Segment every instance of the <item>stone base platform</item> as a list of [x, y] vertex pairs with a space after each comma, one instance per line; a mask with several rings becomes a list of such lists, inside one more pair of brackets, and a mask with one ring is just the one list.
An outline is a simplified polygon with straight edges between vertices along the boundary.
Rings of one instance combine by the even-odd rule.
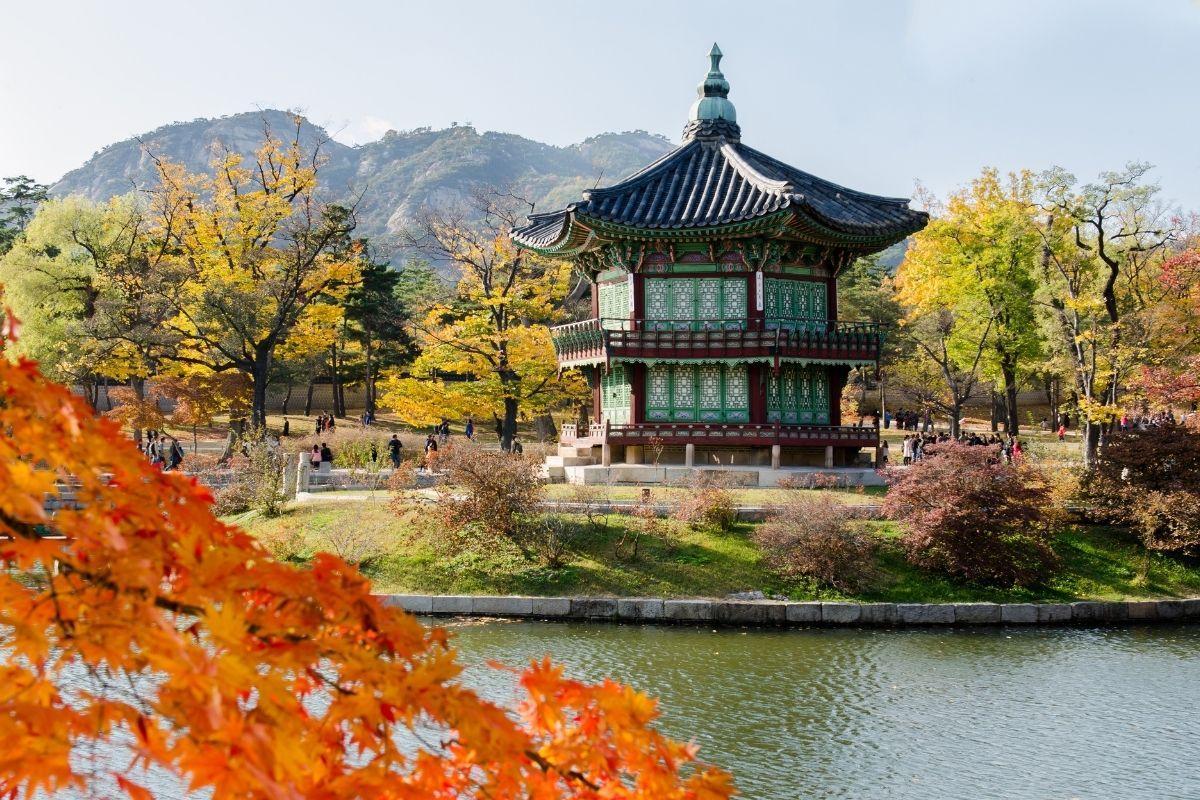
[[572, 484], [607, 485], [619, 484], [656, 485], [684, 483], [696, 470], [719, 477], [736, 486], [749, 487], [776, 487], [782, 479], [802, 483], [806, 481], [836, 481], [845, 486], [884, 486], [883, 478], [873, 469], [862, 467], [827, 468], [813, 467], [782, 467], [777, 469], [761, 466], [705, 466], [613, 464], [607, 467], [595, 464], [578, 466], [561, 465], [562, 479]]

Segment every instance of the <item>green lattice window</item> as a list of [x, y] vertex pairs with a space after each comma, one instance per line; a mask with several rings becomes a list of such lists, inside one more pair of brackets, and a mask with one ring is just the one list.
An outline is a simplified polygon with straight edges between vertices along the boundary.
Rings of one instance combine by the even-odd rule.
[[625, 366], [617, 363], [601, 375], [601, 410], [604, 418], [613, 424], [627, 424], [630, 420], [631, 390]]
[[781, 367], [779, 376], [770, 375], [767, 394], [767, 406], [768, 420], [772, 422], [780, 421], [786, 424], [829, 424], [829, 385], [827, 372], [821, 367], [786, 364]]
[[626, 280], [599, 285], [599, 315], [603, 322], [603, 327], [614, 329], [621, 329], [628, 326], [622, 321], [628, 320], [631, 308], [630, 283]]
[[749, 396], [747, 370], [745, 366], [676, 364], [672, 365], [661, 364], [648, 367], [646, 385], [646, 421], [703, 422], [749, 422]]
[[764, 282], [764, 311], [768, 324], [790, 330], [823, 329], [822, 321], [827, 320], [827, 288], [824, 282], [766, 278]]
[[646, 278], [644, 285], [645, 314], [649, 327], [659, 329], [698, 330], [725, 328], [736, 329], [744, 327], [747, 316], [747, 278], [714, 276], [694, 278]]

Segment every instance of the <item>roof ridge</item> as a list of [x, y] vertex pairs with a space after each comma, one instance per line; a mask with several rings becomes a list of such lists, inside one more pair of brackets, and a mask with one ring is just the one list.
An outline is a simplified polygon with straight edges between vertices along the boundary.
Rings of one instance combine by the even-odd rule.
[[586, 202], [597, 196], [603, 196], [619, 190], [625, 190], [646, 183], [659, 172], [666, 168], [671, 161], [685, 150], [700, 145], [698, 141], [693, 140], [678, 146], [641, 169], [626, 177], [617, 183], [584, 191], [583, 198]]
[[883, 196], [853, 189], [841, 185], [799, 169], [739, 142], [738, 147], [749, 152], [753, 158], [766, 162], [778, 168], [786, 174], [801, 176], [805, 180], [810, 180], [828, 187], [838, 192], [871, 201], [883, 201], [893, 203], [907, 207], [911, 198]]
[[720, 148], [724, 157], [743, 177], [763, 190], [784, 194], [794, 194], [795, 187], [791, 181], [773, 179], [766, 176], [746, 160], [738, 150], [740, 143], [730, 142], [724, 142]]

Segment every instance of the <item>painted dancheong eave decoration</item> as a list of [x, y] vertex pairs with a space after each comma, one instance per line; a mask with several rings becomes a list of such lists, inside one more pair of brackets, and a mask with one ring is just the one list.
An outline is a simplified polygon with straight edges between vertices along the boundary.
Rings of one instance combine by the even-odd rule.
[[552, 330], [560, 366], [585, 370], [594, 389], [594, 416], [608, 425], [609, 441], [630, 443], [648, 437], [669, 441], [804, 447], [819, 443], [853, 451], [878, 441], [875, 431], [847, 432], [840, 424], [839, 399], [849, 368], [876, 366], [885, 332], [875, 323], [837, 319], [836, 275], [854, 259], [886, 248], [926, 226], [928, 215], [910, 208], [907, 199], [878, 196], [848, 189], [799, 170], [745, 145], [720, 64], [722, 54], [715, 44], [679, 147], [618, 184], [585, 192], [581, 200], [553, 213], [536, 214], [512, 236], [521, 247], [571, 259], [592, 280], [593, 318]]

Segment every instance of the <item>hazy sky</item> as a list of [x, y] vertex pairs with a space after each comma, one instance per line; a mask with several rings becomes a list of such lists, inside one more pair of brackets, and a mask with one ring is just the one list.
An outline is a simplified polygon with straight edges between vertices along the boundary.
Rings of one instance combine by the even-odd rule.
[[1009, 168], [1062, 165], [1084, 178], [1134, 159], [1153, 162], [1166, 199], [1200, 209], [1200, 3], [1195, 0], [988, 2], [969, 0], [870, 2], [639, 1], [471, 2], [224, 1], [76, 2], [41, 0], [6, 5], [0, 59], [0, 175], [23, 173], [51, 182], [106, 144], [176, 121], [270, 107], [300, 109], [344, 142], [369, 141], [387, 130], [470, 122], [481, 130], [508, 131], [562, 146], [603, 131], [645, 129], [677, 140], [714, 39], [719, 42], [745, 142], [803, 169], [859, 189], [887, 195], [910, 195], [918, 180], [940, 195], [967, 181], [985, 165]]

